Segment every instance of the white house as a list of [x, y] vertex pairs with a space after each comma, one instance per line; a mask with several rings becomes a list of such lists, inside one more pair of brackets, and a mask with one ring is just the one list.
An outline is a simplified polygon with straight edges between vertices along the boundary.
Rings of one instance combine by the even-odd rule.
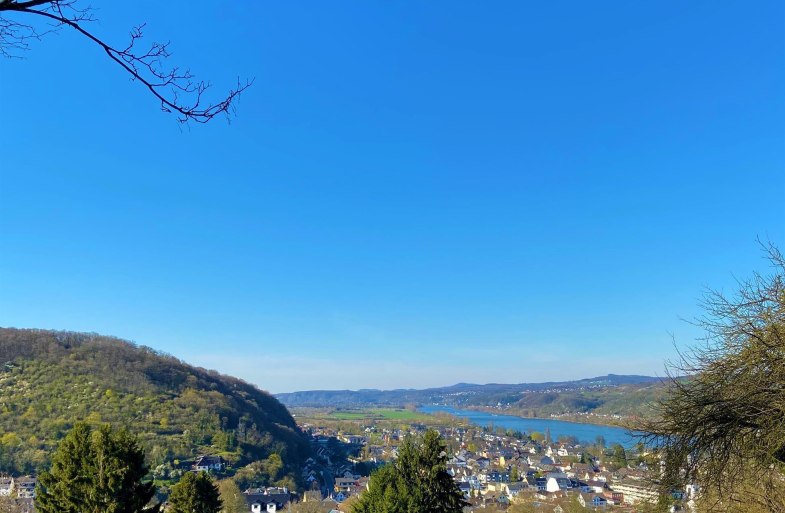
[[36, 477], [29, 476], [25, 476], [14, 480], [13, 486], [16, 492], [18, 498], [35, 498], [35, 489], [37, 481]]
[[556, 492], [561, 491], [568, 490], [572, 488], [572, 484], [569, 478], [565, 474], [561, 473], [554, 473], [556, 472], [547, 474], [546, 491], [549, 492]]
[[0, 478], [0, 496], [7, 497], [11, 495], [13, 488], [13, 478], [5, 476]]
[[251, 513], [260, 513], [264, 512], [269, 513], [276, 513], [277, 509], [277, 505], [273, 502], [263, 504], [265, 503], [255, 503], [251, 505]]
[[196, 461], [193, 468], [197, 471], [222, 471], [225, 466], [225, 462], [221, 456], [200, 456]]
[[578, 495], [578, 501], [583, 508], [590, 507], [597, 509], [598, 508], [605, 508], [608, 503], [607, 499], [600, 495], [594, 495], [582, 493]]
[[250, 513], [275, 513], [282, 509], [277, 502], [273, 500], [269, 501], [262, 499], [256, 499], [247, 502], [250, 507]]

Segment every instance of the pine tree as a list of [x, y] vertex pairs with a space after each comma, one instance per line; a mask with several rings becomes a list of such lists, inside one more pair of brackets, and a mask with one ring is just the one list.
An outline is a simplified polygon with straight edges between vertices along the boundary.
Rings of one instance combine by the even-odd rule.
[[619, 444], [614, 444], [613, 449], [613, 460], [614, 464], [620, 467], [627, 467], [628, 464], [626, 456], [626, 452], [623, 446]]
[[170, 506], [169, 513], [218, 513], [221, 509], [221, 501], [219, 491], [213, 481], [207, 473], [203, 472], [195, 473], [189, 472], [184, 474], [180, 481], [172, 487], [169, 499]]
[[378, 470], [372, 475], [368, 492], [362, 495], [354, 508], [352, 513], [406, 513], [410, 512], [427, 513], [459, 513], [467, 503], [463, 499], [462, 493], [446, 470], [447, 458], [442, 440], [436, 431], [430, 430], [420, 439], [407, 438], [399, 447], [397, 461]]
[[94, 431], [86, 423], [77, 423], [61, 442], [54, 454], [50, 471], [41, 474], [36, 497], [36, 509], [42, 513], [156, 513], [159, 509], [158, 505], [147, 507], [155, 493], [154, 484], [141, 481], [148, 472], [144, 462], [144, 453], [133, 436], [124, 430], [116, 431], [106, 424]]

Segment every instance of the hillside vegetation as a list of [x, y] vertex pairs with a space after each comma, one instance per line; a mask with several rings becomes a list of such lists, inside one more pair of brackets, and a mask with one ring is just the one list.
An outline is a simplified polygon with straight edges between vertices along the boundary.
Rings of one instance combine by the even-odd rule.
[[628, 384], [598, 389], [570, 391], [534, 392], [522, 394], [518, 399], [504, 406], [522, 416], [531, 417], [545, 417], [553, 415], [588, 414], [599, 416], [631, 418], [636, 417], [648, 418], [654, 414], [654, 406], [667, 390], [663, 383], [647, 383], [645, 384]]
[[269, 394], [241, 380], [189, 365], [169, 355], [119, 339], [91, 334], [34, 330], [0, 329], [0, 471], [23, 472], [36, 471], [47, 465], [54, 447], [77, 420], [84, 420], [92, 424], [106, 423], [127, 428], [139, 436], [151, 466], [192, 458], [201, 454], [218, 454], [238, 465], [269, 458], [283, 462], [275, 477], [295, 479], [302, 461], [310, 454], [309, 444], [284, 406]]
[[653, 405], [666, 389], [658, 377], [608, 375], [594, 378], [564, 382], [478, 385], [472, 384], [459, 384], [447, 387], [418, 390], [305, 391], [276, 395], [288, 407], [339, 407], [343, 408], [400, 407], [411, 405], [440, 404], [457, 407], [502, 408], [523, 416], [536, 417], [571, 414], [591, 414], [603, 416], [644, 417], [651, 414]]

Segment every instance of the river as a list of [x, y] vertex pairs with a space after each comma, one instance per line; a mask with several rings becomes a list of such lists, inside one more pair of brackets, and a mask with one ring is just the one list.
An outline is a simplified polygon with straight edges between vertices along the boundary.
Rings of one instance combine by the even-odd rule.
[[549, 428], [553, 440], [557, 440], [561, 436], [573, 436], [582, 442], [595, 443], [598, 436], [603, 436], [606, 446], [618, 443], [628, 448], [634, 445], [636, 441], [626, 429], [617, 427], [578, 423], [549, 419], [527, 418], [515, 416], [497, 414], [481, 411], [457, 409], [447, 406], [428, 405], [418, 409], [424, 413], [435, 413], [442, 412], [466, 419], [476, 425], [490, 427], [499, 427], [521, 431], [528, 434], [534, 432], [544, 433]]

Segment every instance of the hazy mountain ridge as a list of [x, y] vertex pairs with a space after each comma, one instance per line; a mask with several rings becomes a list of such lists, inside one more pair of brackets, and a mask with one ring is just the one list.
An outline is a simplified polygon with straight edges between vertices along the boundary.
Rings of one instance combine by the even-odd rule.
[[451, 406], [502, 407], [520, 410], [533, 416], [568, 413], [595, 413], [613, 415], [640, 415], [664, 388], [660, 378], [647, 376], [610, 374], [605, 376], [571, 381], [509, 384], [478, 384], [460, 383], [451, 386], [418, 390], [412, 389], [382, 390], [319, 390], [277, 394], [277, 398], [288, 407], [341, 407], [394, 406], [399, 407], [407, 405], [442, 404]]
[[0, 470], [34, 471], [46, 465], [52, 449], [68, 429], [78, 420], [123, 426], [138, 434], [152, 465], [176, 459], [184, 460], [205, 453], [218, 454], [241, 463], [279, 453], [283, 458], [287, 473], [296, 475], [301, 463], [310, 453], [309, 443], [285, 407], [269, 394], [241, 380], [189, 365], [169, 355], [116, 338], [84, 333], [0, 328]]

